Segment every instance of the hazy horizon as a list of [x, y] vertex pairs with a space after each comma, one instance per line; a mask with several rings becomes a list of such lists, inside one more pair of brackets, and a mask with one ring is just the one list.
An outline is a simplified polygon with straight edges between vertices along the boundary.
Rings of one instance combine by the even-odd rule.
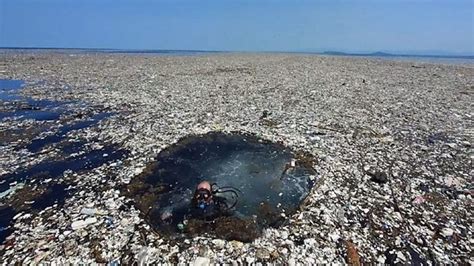
[[329, 54], [334, 53], [338, 53], [350, 55], [367, 55], [381, 53], [386, 53], [387, 55], [402, 56], [433, 56], [474, 57], [474, 53], [470, 54], [464, 53], [454, 53], [439, 51], [402, 51], [398, 52], [388, 51], [354, 51], [324, 50], [309, 50], [289, 51], [285, 50], [267, 51], [247, 51], [225, 50], [187, 50], [165, 49], [127, 49], [107, 48], [101, 47], [97, 48], [71, 47], [8, 47], [0, 46], [0, 49], [11, 50], [19, 50], [23, 49], [28, 50], [36, 50], [34, 49], [43, 50], [93, 50], [102, 51], [100, 50], [115, 52], [113, 51], [138, 52], [161, 52], [159, 51], [168, 52], [172, 51], [181, 52], [199, 52], [210, 53], [214, 52], [233, 53], [274, 53], [309, 53], [322, 54], [327, 53]]

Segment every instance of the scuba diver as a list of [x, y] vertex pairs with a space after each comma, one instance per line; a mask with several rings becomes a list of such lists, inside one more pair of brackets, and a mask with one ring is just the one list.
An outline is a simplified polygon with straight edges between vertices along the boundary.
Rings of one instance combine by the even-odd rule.
[[[207, 222], [211, 222], [217, 218], [223, 216], [230, 216], [234, 214], [233, 208], [235, 207], [238, 201], [238, 197], [241, 192], [239, 189], [228, 186], [218, 187], [216, 183], [211, 184], [207, 181], [202, 181], [197, 186], [194, 192], [192, 199], [182, 201], [171, 209], [168, 208], [160, 214], [162, 222], [169, 224], [180, 220], [184, 222], [189, 219], [198, 219]], [[177, 227], [181, 227], [180, 222]]]
[[[237, 203], [238, 191], [240, 192], [238, 189], [230, 187], [225, 187], [217, 188], [217, 185], [215, 183], [211, 185], [208, 181], [201, 181], [196, 188], [192, 201], [192, 208], [193, 206], [192, 216], [209, 221], [214, 219], [220, 216], [227, 216], [232, 215], [233, 208]], [[226, 192], [230, 192], [235, 200], [232, 205], [229, 205], [227, 197], [219, 196]]]

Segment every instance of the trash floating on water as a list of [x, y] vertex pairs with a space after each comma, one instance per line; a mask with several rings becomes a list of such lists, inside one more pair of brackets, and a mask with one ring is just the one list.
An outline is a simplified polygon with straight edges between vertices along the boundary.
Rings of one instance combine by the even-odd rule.
[[[92, 150], [78, 156], [69, 157], [62, 160], [45, 160], [45, 161], [32, 166], [26, 169], [22, 169], [16, 172], [0, 176], [1, 180], [6, 181], [0, 184], [0, 192], [3, 192], [8, 189], [11, 182], [26, 181], [34, 178], [40, 180], [48, 178], [56, 178], [62, 176], [65, 171], [68, 170], [75, 172], [90, 170], [106, 163], [112, 161], [122, 158], [126, 153], [125, 151], [117, 149], [116, 147], [111, 146], [100, 149]], [[82, 147], [81, 143], [76, 143], [77, 147]], [[102, 155], [106, 153], [110, 155], [106, 157]]]
[[18, 152], [25, 156], [23, 161], [16, 163], [21, 167], [0, 171], [0, 245], [13, 231], [13, 225], [14, 217], [22, 213], [35, 214], [53, 205], [61, 206], [70, 194], [70, 186], [74, 186], [74, 181], [64, 181], [63, 177], [66, 172], [82, 173], [91, 170], [109, 162], [122, 158], [128, 152], [114, 145], [106, 144], [92, 145], [101, 142], [93, 138], [83, 139], [73, 135], [76, 131], [91, 127], [114, 114], [114, 113], [79, 102], [39, 100], [20, 95], [19, 90], [26, 84], [20, 80], [0, 80], [0, 119], [2, 123], [0, 130], [0, 146], [6, 150]]
[[43, 138], [37, 138], [32, 140], [31, 143], [26, 146], [27, 150], [31, 152], [37, 152], [49, 144], [53, 144], [58, 143], [66, 138], [67, 133], [71, 132], [71, 131], [83, 129], [91, 126], [106, 118], [111, 116], [113, 113], [98, 113], [85, 120], [71, 123], [66, 125], [61, 126], [55, 134], [47, 136]]
[[[313, 186], [313, 178], [316, 171], [312, 168], [314, 157], [297, 158], [294, 153], [283, 145], [266, 141], [251, 135], [212, 132], [204, 135], [195, 135], [185, 138], [165, 149], [157, 156], [156, 161], [148, 166], [145, 171], [131, 181], [123, 190], [124, 194], [132, 198], [137, 206], [143, 213], [146, 220], [160, 232], [170, 236], [183, 234], [196, 235], [207, 233], [223, 238], [250, 241], [257, 237], [262, 228], [269, 226], [279, 226], [285, 218], [294, 212]], [[191, 201], [197, 184], [205, 180], [224, 189], [230, 187], [238, 193], [220, 193], [219, 195], [235, 206], [230, 214], [221, 215], [212, 222], [204, 221], [194, 213]]]
[[45, 121], [56, 120], [60, 118], [61, 114], [65, 112], [65, 106], [63, 106], [69, 102], [61, 102], [46, 100], [39, 100], [27, 97], [24, 97], [19, 94], [19, 90], [25, 85], [25, 82], [21, 80], [12, 80], [0, 79], [0, 102], [3, 102], [0, 106], [0, 119], [12, 119], [16, 120], [33, 119], [37, 121]]

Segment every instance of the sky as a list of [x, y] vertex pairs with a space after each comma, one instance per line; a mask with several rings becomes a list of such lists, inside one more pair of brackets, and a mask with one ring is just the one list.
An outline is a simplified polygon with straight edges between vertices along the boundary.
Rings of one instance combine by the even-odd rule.
[[474, 55], [474, 0], [194, 0], [31, 0], [0, 0], [0, 47], [104, 48], [123, 49], [154, 49], [232, 51], [311, 51], [376, 52], [452, 54]]

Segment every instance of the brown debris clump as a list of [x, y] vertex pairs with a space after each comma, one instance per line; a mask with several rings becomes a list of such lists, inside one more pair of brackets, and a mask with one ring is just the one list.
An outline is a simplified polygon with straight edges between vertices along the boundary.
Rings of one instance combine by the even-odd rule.
[[245, 220], [234, 217], [226, 216], [228, 217], [220, 217], [211, 222], [207, 222], [202, 220], [197, 219], [193, 219], [189, 220], [187, 225], [185, 231], [191, 235], [199, 235], [206, 234], [228, 240], [235, 240], [243, 242], [250, 242], [259, 237], [261, 233], [255, 222], [250, 220]]
[[358, 266], [362, 265], [361, 264], [361, 259], [359, 255], [356, 247], [352, 242], [348, 241], [346, 241], [347, 255], [347, 263], [351, 265]]

